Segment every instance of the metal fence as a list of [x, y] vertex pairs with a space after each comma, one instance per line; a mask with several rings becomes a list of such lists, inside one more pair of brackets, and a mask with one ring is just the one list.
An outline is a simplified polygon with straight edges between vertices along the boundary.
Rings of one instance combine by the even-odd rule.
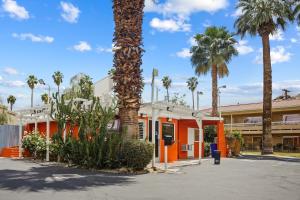
[[19, 126], [13, 125], [1, 125], [0, 128], [0, 148], [6, 147], [17, 146], [18, 146], [19, 142]]

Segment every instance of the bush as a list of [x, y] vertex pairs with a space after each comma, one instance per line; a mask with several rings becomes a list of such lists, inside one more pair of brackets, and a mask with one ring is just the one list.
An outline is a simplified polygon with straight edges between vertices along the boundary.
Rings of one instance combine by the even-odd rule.
[[209, 157], [210, 155], [210, 143], [205, 142], [204, 147], [204, 157]]
[[36, 131], [26, 133], [22, 140], [22, 147], [28, 150], [33, 157], [36, 158], [41, 159], [45, 158], [46, 152], [46, 139], [44, 135]]
[[143, 170], [150, 162], [152, 158], [153, 154], [153, 146], [150, 144], [142, 141], [136, 140], [130, 140], [125, 142], [124, 141], [122, 148], [122, 158], [123, 156], [125, 166], [134, 170]]
[[2, 112], [4, 113], [0, 113], [0, 125], [3, 125], [8, 123], [8, 118], [6, 114], [7, 113]]

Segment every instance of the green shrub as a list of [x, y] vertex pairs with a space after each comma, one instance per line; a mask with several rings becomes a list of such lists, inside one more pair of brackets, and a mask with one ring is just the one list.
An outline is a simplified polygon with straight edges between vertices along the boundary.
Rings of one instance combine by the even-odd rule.
[[8, 118], [6, 113], [2, 112], [1, 114], [0, 112], [0, 125], [3, 125], [8, 123]]
[[46, 139], [44, 135], [36, 131], [32, 131], [34, 132], [30, 132], [25, 135], [22, 140], [22, 147], [28, 150], [33, 157], [36, 158], [41, 159], [45, 158], [46, 152]]
[[130, 140], [125, 142], [124, 142], [122, 146], [122, 158], [123, 156], [125, 166], [134, 170], [143, 170], [150, 162], [152, 158], [153, 152], [153, 146], [150, 144], [142, 141], [136, 140]]
[[204, 157], [209, 157], [210, 155], [210, 143], [205, 142], [204, 147]]

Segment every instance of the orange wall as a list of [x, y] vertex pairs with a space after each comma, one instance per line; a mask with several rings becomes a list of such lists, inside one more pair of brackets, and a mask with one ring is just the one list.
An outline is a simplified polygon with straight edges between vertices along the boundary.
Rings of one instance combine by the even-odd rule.
[[[196, 128], [197, 130], [198, 126], [196, 120], [179, 120], [179, 143], [178, 147], [179, 151], [179, 159], [186, 159], [188, 158], [187, 151], [181, 151], [181, 145], [186, 144], [188, 144], [188, 128]], [[199, 158], [199, 142], [194, 142], [194, 156], [195, 158]], [[202, 158], [204, 155], [204, 143], [202, 143]], [[202, 136], [203, 138], [203, 135]]]
[[[51, 122], [50, 123], [50, 138], [55, 134], [57, 133], [58, 129], [57, 122], [53, 121]], [[47, 127], [47, 123], [45, 122], [38, 122], [37, 127], [39, 132], [44, 134], [45, 135], [46, 135]], [[34, 130], [35, 126], [34, 122], [33, 124], [31, 123], [32, 124], [28, 124], [25, 126], [25, 130], [28, 132], [32, 132]], [[77, 139], [78, 135], [78, 129], [77, 125], [74, 129], [74, 135]], [[68, 133], [70, 129], [70, 125], [68, 123], [66, 127], [66, 132]]]
[[[39, 122], [38, 121], [37, 126], [39, 132], [45, 134], [46, 136], [47, 127], [47, 123], [45, 122]], [[50, 122], [50, 137], [52, 137], [56, 132], [57, 134], [57, 123], [55, 121], [51, 121], [53, 122]], [[35, 124], [33, 123], [29, 124], [28, 123], [25, 127], [25, 130], [28, 132], [32, 132], [34, 130], [35, 126]]]
[[162, 137], [162, 123], [172, 123], [174, 124], [175, 134], [174, 132], [175, 138], [175, 140], [173, 144], [169, 146], [168, 147], [168, 152], [167, 154], [168, 158], [168, 162], [172, 162], [178, 160], [178, 140], [179, 136], [178, 131], [178, 120], [174, 119], [173, 119], [170, 121], [169, 122], [167, 118], [160, 118], [159, 120], [160, 124], [159, 131], [160, 129], [159, 134], [160, 134], [159, 138], [161, 138], [160, 141], [160, 162], [164, 162], [164, 141]]

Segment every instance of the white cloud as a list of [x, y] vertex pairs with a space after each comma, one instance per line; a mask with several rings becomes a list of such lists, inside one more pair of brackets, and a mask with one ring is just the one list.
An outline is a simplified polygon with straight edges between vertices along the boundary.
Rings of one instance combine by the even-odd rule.
[[22, 87], [26, 85], [26, 83], [22, 81], [18, 80], [12, 80], [14, 81], [8, 80], [4, 80], [2, 79], [0, 83], [0, 85], [7, 87]]
[[50, 43], [51, 43], [55, 40], [54, 39], [53, 37], [40, 35], [35, 35], [31, 33], [22, 33], [20, 34], [14, 33], [11, 35], [15, 38], [22, 40], [31, 40], [33, 42]]
[[80, 11], [78, 7], [76, 7], [71, 3], [61, 1], [60, 4], [63, 11], [61, 15], [64, 20], [70, 23], [77, 23], [79, 17]]
[[11, 18], [15, 18], [21, 20], [25, 20], [29, 18], [29, 14], [27, 10], [23, 7], [17, 4], [18, 3], [14, 0], [2, 0], [3, 4], [2, 5], [3, 10], [8, 13]]
[[183, 18], [173, 19], [164, 19], [162, 20], [158, 18], [153, 18], [150, 23], [150, 26], [155, 29], [162, 32], [166, 31], [171, 32], [176, 32], [180, 31], [185, 32], [189, 32], [191, 29], [191, 25], [187, 23], [186, 22]]
[[246, 45], [248, 44], [248, 41], [244, 40], [240, 40], [238, 43], [238, 44], [235, 45], [237, 50], [238, 51], [240, 55], [245, 55], [250, 53], [254, 51], [254, 49], [250, 46]]
[[233, 17], [238, 17], [242, 15], [243, 13], [242, 8], [235, 9], [235, 12], [232, 14], [230, 15]]
[[[258, 82], [256, 83], [252, 83], [236, 86], [232, 85], [228, 85], [226, 89], [223, 89], [223, 93], [232, 96], [240, 97], [241, 96], [248, 97], [250, 98], [256, 95], [261, 95], [262, 97], [263, 88], [263, 84], [262, 82]], [[282, 93], [282, 89], [287, 89], [291, 91], [295, 94], [299, 93], [300, 91], [300, 80], [284, 80], [286, 81], [282, 81], [276, 82], [275, 80], [272, 84], [272, 88], [273, 94], [274, 97], [279, 95]]]
[[211, 26], [211, 22], [209, 20], [205, 20], [203, 24], [202, 22], [203, 27], [205, 27], [206, 28]]
[[195, 40], [194, 36], [193, 36], [189, 38], [188, 43], [190, 46], [196, 46], [197, 45], [197, 41]]
[[145, 3], [145, 12], [155, 12], [163, 14], [172, 14], [189, 15], [196, 12], [202, 11], [211, 12], [215, 12], [221, 9], [222, 9], [226, 8], [228, 4], [229, 4], [227, 0], [207, 0], [203, 1], [199, 0], [167, 0], [163, 3], [156, 3], [155, 4], [153, 0], [146, 0]]
[[96, 53], [104, 53], [102, 52], [107, 53], [112, 53], [113, 51], [114, 45], [112, 44], [111, 48], [107, 48], [103, 47], [99, 46], [101, 47], [97, 47], [96, 51], [98, 52]]
[[[289, 61], [292, 55], [291, 53], [286, 51], [286, 49], [282, 46], [278, 46], [276, 47], [271, 49], [270, 55], [271, 53], [271, 58], [272, 64], [280, 63]], [[256, 56], [255, 61], [258, 64], [262, 64], [262, 49], [259, 50], [260, 54], [261, 55]]]
[[189, 49], [187, 48], [183, 48], [182, 50], [176, 53], [177, 56], [183, 58], [187, 58], [191, 57], [191, 54]]
[[270, 35], [270, 40], [281, 41], [285, 40], [284, 39], [284, 34], [282, 30], [281, 29], [277, 29], [277, 31]]
[[1, 75], [0, 77], [0, 81], [4, 80], [3, 79]]
[[83, 52], [92, 50], [92, 48], [89, 43], [88, 43], [85, 41], [80, 41], [78, 44], [73, 46], [73, 49], [80, 52]]
[[293, 43], [297, 43], [298, 40], [296, 38], [292, 38], [289, 40]]
[[9, 67], [5, 67], [3, 71], [5, 73], [9, 75], [17, 75], [18, 73], [18, 72], [15, 68]]

